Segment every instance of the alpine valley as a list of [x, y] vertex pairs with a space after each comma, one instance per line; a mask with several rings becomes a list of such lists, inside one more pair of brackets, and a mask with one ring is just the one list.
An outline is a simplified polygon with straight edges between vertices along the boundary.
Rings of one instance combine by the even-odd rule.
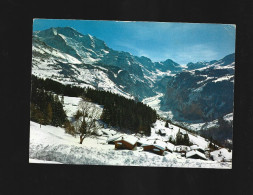
[[202, 135], [211, 136], [219, 141], [232, 143], [232, 129], [226, 133], [221, 131], [216, 127], [223, 121], [227, 121], [231, 126], [233, 121], [233, 99], [235, 60], [235, 54], [230, 54], [219, 60], [215, 60], [208, 62], [199, 62], [195, 63], [189, 62], [185, 67], [169, 59], [159, 62], [154, 62], [150, 59], [144, 56], [135, 56], [127, 52], [114, 50], [108, 47], [104, 41], [90, 35], [84, 35], [69, 27], [58, 27], [41, 31], [37, 31], [33, 33], [32, 66], [32, 74], [40, 78], [48, 78], [61, 83], [65, 85], [68, 84], [81, 87], [109, 91], [116, 94], [145, 103], [157, 111], [160, 116], [165, 119], [194, 131], [198, 131]]

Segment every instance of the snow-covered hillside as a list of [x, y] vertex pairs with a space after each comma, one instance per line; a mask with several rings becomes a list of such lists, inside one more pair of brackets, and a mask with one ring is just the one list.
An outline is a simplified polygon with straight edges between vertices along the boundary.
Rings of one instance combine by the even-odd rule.
[[[177, 153], [172, 153], [168, 152], [163, 156], [144, 151], [139, 147], [135, 150], [115, 150], [114, 145], [108, 144], [106, 141], [108, 137], [104, 136], [97, 136], [86, 138], [81, 146], [79, 143], [79, 139], [70, 135], [65, 133], [65, 130], [59, 127], [47, 126], [42, 125], [41, 129], [39, 124], [32, 122], [30, 124], [30, 149], [29, 153], [30, 163], [54, 163], [56, 162], [66, 164], [75, 164], [98, 165], [109, 165], [132, 166], [148, 166], [171, 167], [188, 167], [211, 168], [231, 168], [231, 162], [221, 162], [209, 160], [189, 159], [182, 157]], [[197, 138], [191, 137], [192, 140], [204, 146], [206, 145], [205, 140]], [[148, 139], [154, 139], [160, 137], [153, 135]]]
[[119, 76], [105, 68], [94, 65], [90, 65], [84, 64], [80, 61], [74, 57], [57, 49], [51, 47], [36, 39], [34, 39], [33, 42], [32, 74], [39, 77], [44, 79], [49, 78], [62, 83], [63, 84], [70, 84], [72, 85], [86, 88], [86, 87], [102, 89], [106, 91], [109, 91], [131, 99], [133, 98], [128, 92], [123, 91], [124, 87], [122, 87], [113, 82], [109, 75], [112, 75], [113, 78]]
[[[150, 166], [173, 167], [191, 167], [214, 168], [231, 168], [231, 162], [220, 162], [222, 158], [218, 158], [219, 152], [214, 153], [214, 157], [218, 161], [208, 160], [193, 159], [182, 157], [180, 153], [174, 152], [165, 152], [164, 157], [150, 152], [144, 151], [142, 147], [139, 147], [135, 150], [115, 150], [115, 146], [107, 143], [107, 141], [111, 133], [118, 135], [127, 135], [108, 128], [100, 127], [101, 132], [105, 133], [101, 136], [97, 136], [93, 135], [84, 139], [83, 145], [79, 144], [79, 137], [67, 134], [63, 128], [46, 125], [41, 125], [41, 129], [39, 124], [31, 121], [30, 124], [30, 149], [29, 153], [30, 163], [52, 163], [75, 164], [104, 165], [119, 165], [123, 166], [127, 165], [132, 166]], [[156, 140], [165, 141], [170, 137], [174, 138], [179, 130], [178, 126], [170, 125], [170, 128], [165, 128], [165, 123], [158, 120], [151, 129], [151, 135], [148, 137], [144, 136], [142, 137], [135, 135], [141, 142], [148, 142]], [[81, 98], [68, 97], [64, 96], [64, 108], [67, 112], [68, 118], [77, 110], [77, 106]], [[204, 149], [208, 147], [209, 142], [200, 136], [189, 134], [189, 138], [192, 143]], [[161, 135], [157, 132], [162, 129], [165, 131], [166, 135]], [[183, 134], [187, 131], [180, 129]], [[226, 159], [228, 156], [226, 152]]]

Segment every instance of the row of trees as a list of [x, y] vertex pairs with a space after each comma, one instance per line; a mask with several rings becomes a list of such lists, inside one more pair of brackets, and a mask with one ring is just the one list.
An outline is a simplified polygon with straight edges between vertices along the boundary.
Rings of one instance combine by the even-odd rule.
[[176, 135], [176, 137], [174, 140], [171, 136], [169, 139], [169, 142], [173, 143], [175, 145], [182, 145], [189, 146], [193, 145], [191, 141], [190, 143], [189, 137], [187, 133], [185, 134], [184, 135], [181, 131], [180, 133], [180, 128]]
[[151, 130], [151, 124], [155, 122], [157, 117], [156, 111], [141, 102], [137, 102], [133, 100], [108, 92], [90, 89], [86, 89], [85, 97], [92, 101], [104, 106], [102, 115], [101, 116], [101, 120], [112, 126], [116, 126], [122, 129], [128, 129], [134, 132], [140, 132], [150, 136]]
[[[91, 102], [103, 105], [103, 111], [100, 119], [111, 126], [117, 126], [123, 130], [127, 129], [133, 132], [140, 132], [150, 136], [151, 130], [151, 124], [155, 122], [157, 116], [156, 111], [142, 103], [108, 92], [104, 91], [91, 89], [89, 88], [85, 90], [82, 88], [68, 85], [64, 85], [50, 79], [42, 79], [32, 75], [32, 84], [31, 107], [31, 120], [44, 124], [48, 124], [56, 126], [60, 126], [64, 124], [66, 131], [71, 134], [80, 134], [80, 142], [81, 144], [85, 136], [91, 134], [95, 128], [95, 123], [99, 118], [95, 109], [91, 107]], [[51, 93], [62, 94], [62, 101], [63, 95], [75, 97], [82, 96], [83, 100], [79, 105], [79, 109], [73, 118], [72, 124], [68, 121], [62, 105], [58, 95], [54, 95]]]
[[31, 120], [39, 123], [45, 125], [61, 126], [66, 122], [67, 118], [65, 111], [63, 110], [63, 106], [58, 96], [46, 91], [42, 89], [36, 88], [33, 87], [31, 93], [31, 108], [30, 110]]
[[82, 96], [84, 92], [84, 89], [80, 87], [69, 85], [64, 85], [58, 82], [51, 79], [46, 78], [46, 79], [39, 78], [33, 75], [32, 76], [32, 88], [37, 88], [42, 89], [46, 91], [51, 91], [57, 94], [61, 94], [66, 96], [75, 97]]

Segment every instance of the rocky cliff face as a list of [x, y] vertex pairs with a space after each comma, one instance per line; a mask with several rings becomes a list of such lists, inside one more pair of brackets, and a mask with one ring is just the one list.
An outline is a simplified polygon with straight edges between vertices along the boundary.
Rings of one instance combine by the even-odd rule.
[[227, 114], [233, 112], [233, 98], [234, 76], [234, 54], [228, 56], [218, 61], [214, 61], [208, 65], [204, 66], [204, 67], [192, 70], [186, 70], [176, 75], [168, 81], [165, 95], [161, 102], [161, 109], [166, 110], [170, 109], [174, 111], [176, 120], [194, 122], [211, 121]]

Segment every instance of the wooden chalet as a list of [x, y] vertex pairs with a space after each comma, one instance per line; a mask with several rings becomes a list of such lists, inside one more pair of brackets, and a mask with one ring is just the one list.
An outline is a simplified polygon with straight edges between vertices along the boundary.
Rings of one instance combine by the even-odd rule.
[[204, 149], [201, 147], [197, 145], [194, 145], [190, 146], [191, 151], [192, 150], [196, 150], [204, 154], [205, 153], [205, 149]]
[[152, 144], [143, 144], [142, 146], [144, 151], [149, 151], [155, 153], [159, 155], [163, 155], [165, 150], [168, 148], [166, 147], [167, 145], [166, 143], [158, 140], [157, 140]]
[[118, 134], [111, 136], [107, 139], [107, 143], [110, 144], [114, 144], [115, 140], [119, 139], [122, 135], [121, 134]]
[[127, 149], [131, 150], [137, 147], [137, 140], [139, 139], [133, 136], [121, 136], [121, 137], [117, 139], [114, 141], [115, 147], [115, 149]]

